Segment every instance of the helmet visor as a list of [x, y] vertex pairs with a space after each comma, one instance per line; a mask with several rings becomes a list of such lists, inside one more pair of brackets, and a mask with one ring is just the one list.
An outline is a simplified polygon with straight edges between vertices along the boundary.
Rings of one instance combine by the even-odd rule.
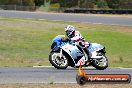
[[66, 33], [67, 37], [68, 36], [73, 32], [68, 30], [67, 30]]

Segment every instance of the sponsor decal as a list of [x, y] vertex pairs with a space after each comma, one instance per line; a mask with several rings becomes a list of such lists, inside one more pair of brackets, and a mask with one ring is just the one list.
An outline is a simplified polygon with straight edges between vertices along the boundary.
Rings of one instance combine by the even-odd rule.
[[108, 84], [106, 83], [110, 84], [108, 83], [115, 84], [130, 83], [131, 81], [131, 76], [128, 74], [86, 74], [86, 72], [82, 69], [81, 65], [79, 68], [79, 72], [76, 77], [76, 80], [78, 84], [83, 85], [87, 83], [101, 83], [101, 84], [105, 83]]
[[83, 65], [85, 64], [85, 58], [83, 56], [79, 61], [80, 64]]

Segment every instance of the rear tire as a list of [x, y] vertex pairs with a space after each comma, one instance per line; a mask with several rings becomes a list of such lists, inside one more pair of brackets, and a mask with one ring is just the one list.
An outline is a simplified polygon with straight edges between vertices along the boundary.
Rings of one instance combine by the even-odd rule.
[[100, 67], [100, 63], [98, 59], [93, 60], [92, 62], [92, 66], [99, 70], [103, 70], [107, 68], [108, 66], [108, 60], [106, 56], [105, 55], [101, 55], [103, 56], [102, 61], [104, 59], [105, 64], [104, 62], [105, 65], [101, 66]]
[[[49, 56], [49, 60], [52, 65], [53, 66], [58, 69], [66, 69], [67, 68], [69, 64], [68, 59], [64, 54], [63, 56], [60, 60], [59, 53], [57, 52], [51, 52]], [[61, 61], [62, 59], [62, 63]], [[59, 61], [60, 61], [60, 62], [59, 63]], [[62, 65], [63, 65], [63, 66], [62, 67]]]

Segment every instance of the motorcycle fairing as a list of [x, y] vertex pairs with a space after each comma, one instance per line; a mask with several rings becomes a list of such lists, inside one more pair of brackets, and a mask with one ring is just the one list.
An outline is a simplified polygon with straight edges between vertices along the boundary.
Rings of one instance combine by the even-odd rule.
[[76, 45], [73, 45], [68, 43], [66, 44], [63, 46], [62, 45], [62, 49], [70, 55], [70, 57], [74, 60], [75, 64], [77, 64], [79, 60], [83, 57], [84, 57], [84, 54], [78, 49]]

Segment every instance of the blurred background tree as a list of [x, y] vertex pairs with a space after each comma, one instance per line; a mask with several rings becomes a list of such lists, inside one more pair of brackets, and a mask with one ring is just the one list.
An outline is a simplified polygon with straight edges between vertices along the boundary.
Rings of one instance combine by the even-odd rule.
[[97, 2], [97, 7], [100, 8], [104, 9], [109, 7], [108, 6], [108, 5], [106, 0], [97, 0], [96, 4]]
[[[114, 9], [119, 9], [120, 7], [120, 0], [106, 0], [109, 8]], [[122, 0], [124, 1], [126, 0]]]
[[132, 9], [132, 0], [0, 0], [0, 5], [14, 5], [29, 6], [36, 6], [41, 7], [41, 6], [45, 7], [49, 7], [50, 9], [50, 5], [54, 7], [63, 8], [88, 8], [99, 9], [97, 8], [102, 9]]
[[132, 9], [132, 0], [119, 0], [119, 8], [122, 9]]

